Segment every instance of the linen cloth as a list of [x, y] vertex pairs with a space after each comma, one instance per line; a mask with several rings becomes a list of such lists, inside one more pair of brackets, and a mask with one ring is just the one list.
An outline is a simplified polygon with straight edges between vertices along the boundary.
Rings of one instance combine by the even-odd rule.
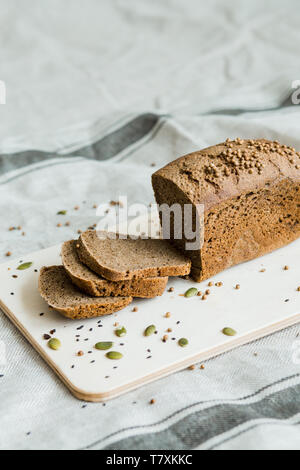
[[[117, 200], [119, 195], [127, 195], [129, 202], [151, 203], [153, 199], [150, 174], [157, 168], [185, 153], [234, 137], [275, 139], [300, 149], [300, 107], [291, 103], [292, 82], [300, 78], [298, 46], [300, 35], [297, 19], [300, 9], [298, 1], [236, 1], [184, 2], [172, 0], [160, 1], [74, 0], [26, 1], [26, 7], [17, 0], [0, 0], [0, 80], [6, 81], [7, 103], [0, 106], [0, 261], [6, 261], [5, 252], [12, 251], [14, 258], [68, 239], [98, 220], [92, 205]], [[300, 367], [295, 360], [293, 348], [300, 329], [296, 326], [208, 361], [204, 370], [183, 371], [141, 388], [105, 404], [84, 404], [75, 399], [1, 311], [0, 316], [0, 340], [6, 345], [7, 363], [0, 366], [0, 449], [300, 449]], [[57, 211], [67, 209], [70, 226], [57, 228]], [[8, 232], [9, 226], [22, 226], [25, 236], [19, 230]], [[148, 406], [153, 397], [157, 400], [155, 406]]]

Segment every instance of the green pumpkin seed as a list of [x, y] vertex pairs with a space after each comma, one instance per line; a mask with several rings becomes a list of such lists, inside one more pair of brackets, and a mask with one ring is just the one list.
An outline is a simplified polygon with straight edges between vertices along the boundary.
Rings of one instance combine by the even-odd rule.
[[197, 295], [198, 291], [198, 289], [196, 288], [191, 288], [183, 295], [187, 298], [189, 298]]
[[53, 338], [49, 340], [48, 345], [51, 349], [55, 350], [59, 350], [61, 346], [61, 344], [60, 340], [56, 338]]
[[58, 212], [57, 211], [57, 215], [66, 215], [67, 213], [67, 211], [66, 210], [62, 210]]
[[186, 347], [189, 343], [189, 341], [185, 338], [180, 338], [178, 342], [179, 346], [184, 347]]
[[34, 264], [31, 262], [27, 262], [22, 264], [16, 269], [21, 270], [25, 270], [31, 267]]
[[114, 351], [111, 351], [106, 354], [106, 356], [107, 358], [113, 360], [118, 360], [122, 359], [123, 356], [122, 353]]
[[107, 350], [113, 347], [113, 342], [97, 342], [99, 343], [95, 344], [95, 348], [98, 350]]
[[126, 335], [127, 333], [127, 331], [125, 327], [124, 327], [117, 329], [115, 332], [115, 333], [118, 337], [122, 337]]
[[227, 327], [223, 329], [222, 332], [224, 335], [229, 336], [235, 336], [237, 333], [234, 329]]
[[149, 325], [151, 326], [147, 327], [144, 333], [144, 335], [148, 337], [149, 336], [153, 335], [154, 334], [156, 330], [156, 326], [154, 325]]

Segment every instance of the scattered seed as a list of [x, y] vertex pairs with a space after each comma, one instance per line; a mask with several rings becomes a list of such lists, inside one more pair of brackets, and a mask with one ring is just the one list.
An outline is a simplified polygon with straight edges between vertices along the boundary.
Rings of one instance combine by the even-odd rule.
[[137, 311], [138, 313], [138, 308], [136, 307], [135, 306], [132, 310], [132, 312], [136, 313]]
[[169, 332], [172, 332], [172, 328], [168, 328], [167, 331], [167, 332], [171, 333]]
[[202, 298], [202, 300], [206, 300], [207, 299], [207, 295], [203, 295]]
[[212, 287], [213, 286], [213, 282], [210, 281], [208, 284], [209, 287]]
[[236, 290], [239, 290], [240, 289], [240, 285], [238, 283], [235, 287]]
[[48, 344], [49, 348], [53, 349], [54, 350], [59, 350], [61, 346], [61, 344], [60, 340], [56, 338], [53, 338], [49, 340]]
[[195, 288], [191, 288], [183, 295], [187, 298], [190, 298], [196, 295], [197, 295], [198, 291], [199, 290]]
[[298, 292], [300, 292], [300, 285], [297, 289]]
[[169, 294], [170, 293], [174, 292], [174, 287], [170, 287], [168, 290]]
[[51, 336], [52, 335], [57, 331], [54, 329], [50, 331]]
[[162, 339], [162, 340], [164, 343], [167, 342], [168, 338], [168, 335], [164, 335]]
[[204, 370], [205, 368], [204, 364], [203, 366], [202, 364], [200, 367], [201, 370]]
[[222, 282], [218, 282], [215, 284], [218, 288], [219, 287], [223, 286], [223, 283]]
[[52, 338], [51, 337], [49, 334], [44, 334], [43, 337], [44, 340], [48, 340]]
[[205, 295], [210, 295], [210, 293], [211, 293], [209, 289], [208, 288], [205, 292]]
[[99, 342], [95, 344], [95, 349], [100, 350], [107, 350], [112, 348], [113, 346], [113, 342]]
[[289, 270], [289, 266], [285, 265], [287, 266], [284, 266], [284, 270]]
[[156, 330], [156, 326], [154, 325], [149, 325], [151, 326], [147, 327], [144, 333], [144, 336], [148, 336], [147, 337], [152, 335], [154, 334]]
[[187, 368], [190, 370], [195, 370], [195, 365], [192, 365]]
[[186, 347], [188, 344], [189, 343], [187, 339], [185, 338], [180, 338], [178, 342], [179, 346], [184, 347]]
[[118, 337], [122, 337], [126, 335], [127, 333], [127, 331], [125, 327], [124, 327], [117, 329], [115, 332], [115, 333]]
[[150, 401], [150, 405], [154, 405], [156, 402], [156, 400], [155, 399], [151, 399]]
[[227, 327], [223, 329], [222, 332], [224, 335], [229, 336], [235, 336], [237, 333], [234, 329]]
[[165, 318], [170, 318], [171, 317], [171, 313], [169, 312], [168, 311], [165, 315]]
[[6, 254], [7, 257], [10, 257], [12, 254], [9, 250]]
[[78, 205], [74, 207], [74, 210], [77, 210], [75, 211], [79, 210], [79, 206]]
[[22, 264], [16, 269], [21, 270], [25, 270], [31, 267], [34, 264], [31, 262], [27, 262]]
[[67, 211], [66, 210], [62, 210], [58, 212], [57, 211], [57, 215], [66, 215], [67, 213]]
[[59, 223], [57, 225], [58, 228], [62, 227], [62, 225], [63, 224]]
[[202, 292], [200, 290], [197, 294], [197, 296], [201, 297], [202, 296]]
[[111, 351], [106, 354], [106, 356], [107, 358], [113, 360], [118, 360], [122, 359], [123, 356], [122, 353], [114, 351]]
[[84, 352], [82, 351], [78, 351], [77, 356], [78, 356], [80, 357], [84, 355]]
[[263, 273], [266, 272], [266, 269], [264, 268], [259, 271], [259, 272]]

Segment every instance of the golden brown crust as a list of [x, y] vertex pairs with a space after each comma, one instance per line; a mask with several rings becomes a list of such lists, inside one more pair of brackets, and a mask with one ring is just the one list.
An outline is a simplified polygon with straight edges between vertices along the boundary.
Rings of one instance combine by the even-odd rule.
[[[293, 241], [300, 236], [300, 153], [289, 147], [265, 140], [237, 140], [223, 143], [183, 157], [168, 165], [153, 175], [153, 186], [158, 204], [166, 203], [171, 205], [177, 202], [181, 204], [204, 204], [204, 243], [201, 250], [186, 253], [193, 260], [192, 274], [195, 280], [203, 280], [231, 266], [260, 256]], [[174, 244], [184, 252], [185, 240], [173, 240]]]

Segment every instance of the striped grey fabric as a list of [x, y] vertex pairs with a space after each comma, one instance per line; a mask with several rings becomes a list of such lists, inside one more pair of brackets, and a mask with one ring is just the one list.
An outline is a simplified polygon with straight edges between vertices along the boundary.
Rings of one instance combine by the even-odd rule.
[[[299, 26], [297, 20], [300, 2], [221, 0], [180, 2], [176, 0], [161, 1], [133, 0], [122, 2], [111, 0], [86, 0], [84, 10], [80, 0], [45, 0], [42, 5], [34, 0], [27, 0], [26, 9], [21, 12], [17, 3], [1, 0], [0, 39], [6, 48], [2, 55], [0, 77], [7, 82], [7, 105], [0, 105], [0, 262], [6, 261], [5, 252], [12, 251], [14, 258], [74, 237], [79, 229], [85, 229], [97, 221], [93, 205], [117, 199], [119, 195], [126, 195], [130, 203], [152, 203], [151, 173], [183, 154], [235, 137], [277, 139], [300, 150], [300, 107], [291, 103], [292, 83], [299, 78]], [[198, 367], [169, 376], [104, 404], [84, 404], [73, 397], [0, 310], [0, 340], [6, 347], [7, 363], [0, 365], [0, 449], [130, 449], [197, 449], [201, 450], [270, 449], [300, 449], [300, 368], [295, 356], [300, 328], [296, 326], [208, 361], [203, 371]], [[58, 228], [57, 210], [67, 209], [70, 225]], [[22, 230], [8, 231], [11, 226], [22, 226]], [[152, 398], [156, 399], [155, 406], [148, 406]]]

